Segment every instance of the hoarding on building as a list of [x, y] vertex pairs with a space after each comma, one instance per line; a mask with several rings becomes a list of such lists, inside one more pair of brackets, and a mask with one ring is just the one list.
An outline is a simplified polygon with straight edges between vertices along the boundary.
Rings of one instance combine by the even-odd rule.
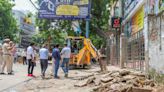
[[133, 34], [141, 30], [142, 28], [143, 30], [144, 24], [144, 7], [142, 7], [142, 8], [138, 10], [134, 16], [132, 18], [132, 34]]
[[39, 14], [39, 18], [54, 19], [75, 19], [73, 20], [80, 19], [90, 19], [90, 11], [91, 7], [90, 0], [39, 0], [39, 7], [40, 5]]

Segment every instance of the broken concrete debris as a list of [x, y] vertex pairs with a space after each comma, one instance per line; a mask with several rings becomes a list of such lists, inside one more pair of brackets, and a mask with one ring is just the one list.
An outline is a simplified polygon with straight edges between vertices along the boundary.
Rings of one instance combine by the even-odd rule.
[[89, 77], [83, 80], [80, 80], [79, 83], [78, 83], [73, 86], [78, 87], [90, 86], [92, 84], [93, 89], [92, 92], [153, 92], [154, 88], [158, 86], [157, 85], [153, 80], [147, 79], [145, 74], [140, 72], [133, 71], [127, 70], [122, 70], [118, 71], [112, 71], [108, 72], [105, 74], [94, 74], [94, 76]]

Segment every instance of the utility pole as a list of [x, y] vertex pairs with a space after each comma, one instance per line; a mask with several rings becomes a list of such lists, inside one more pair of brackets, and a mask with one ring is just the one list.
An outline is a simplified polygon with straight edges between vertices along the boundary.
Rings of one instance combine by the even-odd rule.
[[89, 38], [89, 20], [86, 20], [86, 38]]

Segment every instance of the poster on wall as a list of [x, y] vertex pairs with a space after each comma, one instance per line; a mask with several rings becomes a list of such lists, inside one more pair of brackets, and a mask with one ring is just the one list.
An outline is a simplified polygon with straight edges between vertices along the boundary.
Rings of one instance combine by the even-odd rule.
[[136, 14], [132, 17], [132, 34], [133, 34], [141, 30], [142, 28], [143, 30], [144, 24], [144, 7], [142, 7], [142, 8], [138, 10]]
[[91, 5], [90, 0], [39, 0], [39, 5], [40, 7], [38, 16], [40, 17], [38, 18], [54, 19], [75, 19], [73, 20], [80, 19], [90, 19], [90, 13]]

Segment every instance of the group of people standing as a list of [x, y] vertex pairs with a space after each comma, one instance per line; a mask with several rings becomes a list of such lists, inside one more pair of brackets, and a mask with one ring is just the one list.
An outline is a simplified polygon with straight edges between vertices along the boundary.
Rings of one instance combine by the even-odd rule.
[[4, 39], [2, 46], [0, 46], [0, 73], [1, 75], [5, 74], [4, 70], [6, 66], [7, 70], [7, 74], [9, 75], [13, 75], [13, 69], [12, 71], [13, 66], [14, 56], [16, 52], [16, 48], [14, 43], [9, 39]]
[[[16, 48], [14, 43], [9, 39], [5, 39], [3, 42], [2, 47], [0, 44], [0, 74], [2, 75], [6, 73], [9, 75], [13, 75], [13, 69], [14, 56], [16, 52]], [[64, 48], [63, 48], [60, 53], [59, 46], [59, 44], [56, 44], [53, 49], [51, 55], [53, 59], [53, 65], [54, 63], [53, 70], [54, 78], [59, 78], [58, 74], [59, 66], [61, 65], [62, 68], [64, 73], [65, 73], [65, 77], [68, 77], [69, 66], [69, 62], [71, 54], [71, 50], [70, 47], [65, 44]], [[36, 58], [35, 53], [36, 55], [35, 48], [35, 44], [33, 43], [31, 43], [30, 46], [27, 47], [26, 52], [25, 54], [24, 52], [24, 57], [26, 57], [24, 61], [28, 60], [27, 61], [28, 67], [28, 75], [26, 76], [34, 77], [33, 72], [34, 68], [36, 64]], [[50, 55], [49, 52], [47, 45], [44, 45], [40, 48], [39, 52], [39, 56], [41, 68], [41, 74], [42, 78], [45, 78], [45, 73], [48, 67], [48, 59]], [[4, 70], [6, 66], [7, 70], [5, 73]], [[62, 62], [60, 65], [60, 61], [62, 61]], [[26, 62], [25, 63], [26, 65]]]
[[[66, 46], [68, 45], [66, 43], [65, 46], [62, 50], [61, 53], [59, 49], [59, 44], [58, 44], [56, 45], [55, 45], [53, 50], [52, 52], [52, 56], [54, 65], [53, 70], [54, 78], [58, 78], [57, 79], [59, 78], [58, 74], [59, 66], [61, 65], [62, 68], [65, 74], [65, 77], [68, 77], [69, 64], [69, 60], [71, 55], [71, 51], [70, 47]], [[48, 58], [50, 54], [49, 55], [49, 51], [47, 45], [43, 45], [40, 49], [39, 52], [39, 56], [41, 68], [41, 76], [44, 80], [45, 76], [45, 73], [48, 67]], [[28, 63], [28, 76], [34, 76], [33, 74], [33, 70], [36, 63], [35, 64], [34, 49], [33, 51], [34, 47], [34, 45], [32, 42], [31, 44], [27, 49], [27, 58], [26, 56]], [[60, 61], [62, 60], [62, 62], [60, 65]]]

